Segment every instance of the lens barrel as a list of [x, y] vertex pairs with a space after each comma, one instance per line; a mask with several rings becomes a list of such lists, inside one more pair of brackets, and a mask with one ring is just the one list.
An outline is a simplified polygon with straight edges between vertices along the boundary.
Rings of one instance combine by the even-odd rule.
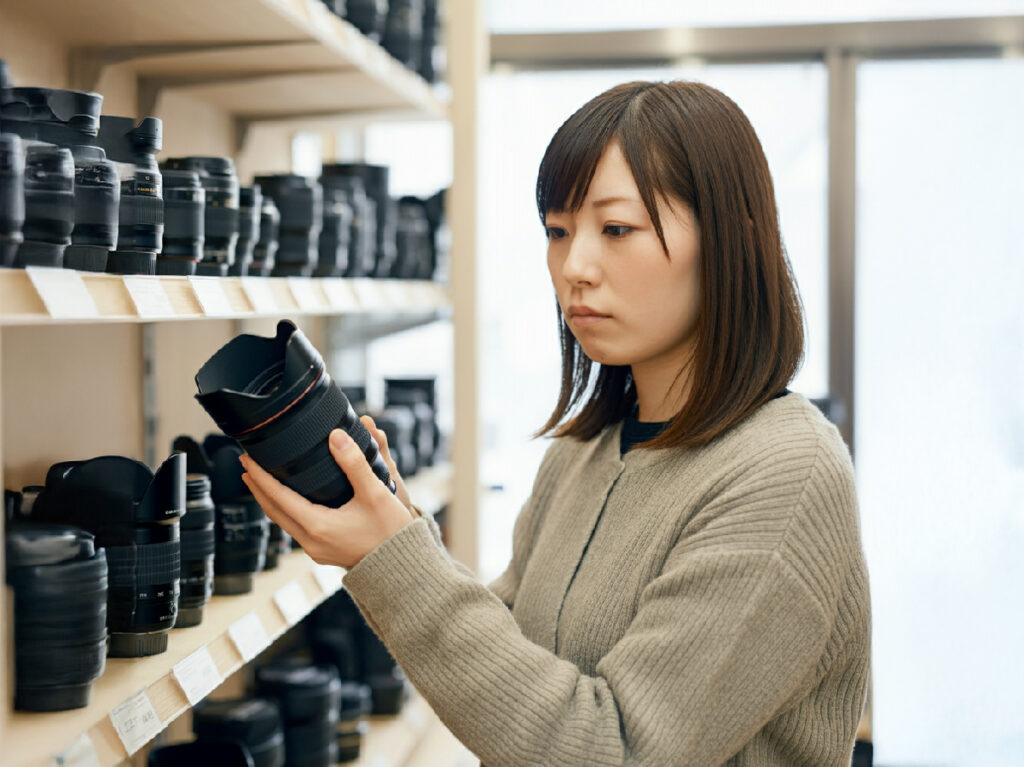
[[205, 191], [205, 233], [203, 258], [196, 269], [198, 274], [212, 276], [227, 276], [228, 270], [235, 260], [235, 249], [239, 234], [239, 184], [233, 161], [226, 157], [191, 156], [182, 158], [171, 158], [164, 161], [161, 167], [167, 170], [195, 170]]
[[307, 767], [330, 767], [337, 762], [336, 730], [340, 705], [341, 685], [335, 668], [280, 662], [258, 669], [256, 673], [256, 692], [262, 697], [278, 700], [284, 727], [286, 764]]
[[272, 198], [264, 195], [260, 212], [259, 240], [256, 244], [253, 255], [253, 261], [248, 270], [250, 275], [257, 276], [270, 276], [276, 261], [276, 256], [279, 246], [280, 222], [280, 214]]
[[195, 273], [197, 265], [202, 260], [205, 235], [205, 215], [206, 193], [200, 182], [198, 174], [191, 170], [166, 170], [162, 172], [165, 225], [161, 251], [158, 255], [156, 263], [156, 274], [191, 275]]
[[71, 234], [72, 243], [65, 250], [64, 267], [86, 271], [105, 272], [109, 251], [117, 248], [120, 198], [120, 181], [115, 164], [106, 159], [104, 151], [100, 147], [76, 145], [71, 147], [75, 168], [74, 197], [74, 228]]
[[238, 236], [235, 255], [235, 262], [229, 268], [228, 273], [233, 276], [247, 276], [254, 259], [254, 252], [260, 237], [260, 228], [263, 200], [261, 188], [257, 185], [241, 187], [239, 191], [239, 213]]
[[279, 246], [273, 270], [274, 276], [311, 276], [317, 263], [319, 239], [323, 224], [323, 189], [316, 180], [293, 174], [256, 176], [255, 182], [259, 184], [264, 195], [273, 199], [280, 214]]
[[347, 266], [353, 214], [344, 191], [336, 188], [324, 187], [323, 227], [319, 239], [319, 256], [314, 275], [320, 277], [330, 277], [341, 276], [345, 273]]
[[341, 688], [338, 723], [336, 727], [336, 740], [338, 748], [338, 763], [358, 760], [361, 752], [363, 739], [369, 730], [369, 725], [366, 719], [372, 709], [372, 696], [370, 686], [356, 682], [343, 682]]
[[424, 5], [422, 0], [389, 0], [385, 31], [382, 45], [391, 55], [407, 67], [414, 70], [418, 69], [421, 63], [422, 53]]
[[45, 144], [33, 143], [26, 151], [24, 184], [25, 204], [24, 240], [19, 247], [16, 258], [16, 266], [42, 266], [59, 267], [63, 265], [64, 251], [71, 242], [71, 233], [74, 227], [74, 165], [70, 150]]
[[254, 767], [282, 767], [285, 763], [285, 743], [281, 717], [277, 701], [253, 697], [253, 699], [224, 700], [203, 702], [194, 709], [193, 730], [199, 740], [216, 739], [230, 739], [242, 743], [249, 751]]
[[389, 277], [396, 257], [396, 227], [397, 205], [389, 196], [389, 170], [388, 166], [360, 163], [335, 163], [324, 165], [322, 171], [324, 177], [344, 176], [362, 179], [368, 197], [373, 201], [376, 207], [376, 219], [374, 267], [369, 276], [382, 277]]
[[25, 217], [24, 186], [24, 157], [21, 139], [16, 134], [0, 134], [0, 267], [13, 267], [18, 247], [23, 241], [22, 229]]
[[292, 322], [280, 321], [274, 338], [243, 334], [233, 339], [209, 359], [196, 374], [197, 399], [223, 432], [234, 439], [255, 460], [280, 481], [313, 502], [335, 507], [350, 501], [354, 494], [350, 483], [329, 452], [327, 439], [331, 429], [342, 428], [352, 437], [378, 477], [393, 490], [394, 484], [375, 441], [359, 420], [347, 399], [330, 377], [318, 352]]
[[216, 767], [253, 767], [253, 762], [248, 750], [244, 744], [235, 740], [205, 738], [186, 743], [179, 743], [158, 747], [150, 751], [147, 760], [147, 767], [201, 767], [205, 765], [216, 765]]
[[326, 195], [328, 190], [334, 190], [335, 194], [343, 195], [352, 212], [348, 246], [348, 256], [344, 276], [348, 277], [369, 276], [373, 275], [376, 263], [376, 204], [367, 197], [362, 179], [356, 176], [340, 175], [332, 170], [333, 166], [326, 166], [320, 180]]

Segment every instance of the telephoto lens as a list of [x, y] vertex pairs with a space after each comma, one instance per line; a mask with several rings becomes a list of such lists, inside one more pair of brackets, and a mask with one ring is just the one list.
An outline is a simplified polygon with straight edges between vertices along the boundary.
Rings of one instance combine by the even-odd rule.
[[398, 210], [396, 225], [396, 260], [392, 269], [391, 277], [405, 279], [417, 279], [424, 271], [428, 271], [432, 248], [430, 242], [431, 230], [423, 202], [416, 197], [403, 197], [397, 202]]
[[260, 227], [263, 199], [261, 188], [257, 185], [241, 187], [239, 191], [239, 213], [238, 236], [234, 262], [229, 268], [228, 273], [233, 276], [245, 276], [249, 274], [250, 265], [254, 262], [254, 252], [260, 237]]
[[330, 170], [335, 166], [326, 166], [320, 179], [325, 191], [325, 197], [331, 190], [336, 195], [343, 195], [352, 213], [349, 228], [347, 261], [344, 276], [349, 277], [369, 276], [374, 273], [376, 261], [376, 207], [374, 202], [367, 197], [362, 179], [358, 177], [338, 174]]
[[22, 143], [18, 136], [11, 134], [0, 134], [0, 267], [13, 267], [18, 247], [23, 241], [22, 229], [25, 218], [24, 185], [24, 159]]
[[24, 240], [19, 247], [16, 258], [16, 266], [62, 266], [65, 249], [71, 242], [71, 233], [74, 227], [74, 165], [70, 150], [50, 145], [37, 143], [29, 146], [26, 153], [24, 182], [25, 204]]
[[14, 592], [15, 709], [30, 711], [55, 711], [88, 706], [92, 682], [100, 676], [105, 666], [107, 634], [107, 561], [103, 549], [95, 550], [93, 535], [75, 526], [19, 523], [6, 530], [6, 582]]
[[259, 239], [256, 244], [253, 255], [253, 261], [248, 270], [249, 274], [255, 276], [269, 276], [272, 272], [276, 259], [276, 254], [279, 246], [280, 214], [272, 198], [264, 196], [260, 212]]
[[321, 185], [313, 179], [293, 174], [256, 176], [255, 182], [259, 184], [264, 195], [272, 198], [280, 213], [279, 245], [273, 270], [274, 276], [310, 276], [317, 263], [319, 238], [323, 222], [323, 193]]
[[161, 252], [164, 227], [164, 206], [162, 196], [162, 179], [155, 157], [162, 147], [162, 123], [158, 118], [148, 117], [138, 122], [132, 118], [103, 115], [100, 119], [98, 142], [109, 158], [117, 164], [121, 187], [117, 249], [109, 253], [107, 264], [107, 272], [127, 274], [155, 274], [156, 253]]
[[336, 729], [337, 754], [338, 764], [358, 760], [361, 754], [363, 738], [369, 732], [369, 725], [366, 718], [372, 711], [372, 695], [369, 686], [356, 682], [346, 682], [341, 684], [339, 719]]
[[382, 45], [391, 55], [407, 67], [416, 71], [420, 66], [422, 57], [421, 50], [423, 34], [423, 23], [424, 9], [423, 0], [390, 0]]
[[254, 584], [254, 574], [264, 569], [269, 537], [269, 520], [242, 480], [243, 469], [238, 459], [242, 452], [235, 441], [221, 435], [210, 435], [204, 440], [203, 450], [208, 457], [211, 469], [212, 494], [216, 510], [216, 550], [214, 562], [214, 592], [219, 595], [243, 594], [251, 591]]
[[155, 748], [150, 751], [147, 758], [147, 767], [203, 767], [207, 765], [216, 765], [216, 767], [254, 767], [252, 757], [244, 744], [236, 740], [224, 739], [198, 739], [187, 743], [178, 743]]
[[138, 657], [165, 652], [169, 629], [175, 624], [179, 594], [180, 546], [179, 521], [185, 511], [186, 456], [178, 454], [169, 457], [154, 474], [144, 463], [126, 457], [112, 456], [54, 464], [47, 473], [45, 486], [33, 505], [32, 516], [42, 521], [62, 522], [85, 528], [96, 536], [96, 544], [106, 549], [109, 584], [107, 614], [111, 657]]
[[349, 254], [350, 229], [353, 215], [343, 190], [331, 187], [324, 187], [323, 227], [319, 239], [319, 259], [313, 275], [320, 277], [331, 277], [342, 276], [346, 271]]
[[201, 623], [204, 606], [208, 603], [213, 592], [215, 543], [215, 506], [211, 493], [210, 475], [212, 467], [202, 447], [189, 436], [180, 436], [173, 441], [173, 452], [184, 453], [186, 460], [186, 513], [180, 524], [181, 557], [179, 606], [175, 628], [191, 627]]
[[199, 742], [214, 739], [224, 739], [237, 741], [245, 746], [252, 760], [253, 767], [285, 767], [285, 743], [279, 707], [276, 701], [262, 698], [204, 701], [195, 708], [193, 714], [193, 730]]
[[374, 267], [369, 276], [380, 277], [387, 277], [391, 275], [391, 269], [396, 257], [396, 246], [395, 242], [397, 205], [389, 196], [389, 170], [388, 166], [359, 163], [336, 163], [323, 165], [322, 176], [343, 176], [356, 177], [362, 180], [367, 195], [376, 205], [376, 219]]
[[284, 662], [278, 662], [256, 670], [255, 691], [260, 697], [277, 700], [284, 725], [286, 764], [290, 767], [329, 767], [337, 762], [336, 728], [338, 723], [341, 689], [341, 684], [335, 668]]
[[161, 251], [157, 257], [155, 269], [157, 274], [181, 275], [194, 275], [197, 267], [202, 258], [205, 236], [205, 215], [206, 193], [200, 182], [198, 174], [191, 170], [167, 170], [162, 173], [165, 226]]
[[347, 0], [345, 12], [345, 18], [371, 40], [379, 43], [384, 33], [388, 10], [388, 0]]
[[205, 191], [205, 223], [204, 256], [197, 268], [197, 274], [211, 276], [227, 276], [229, 267], [235, 262], [235, 249], [239, 234], [239, 184], [233, 161], [226, 157], [191, 156], [182, 158], [170, 158], [161, 163], [161, 168], [167, 170], [192, 170], [196, 172]]
[[324, 361], [306, 337], [291, 321], [279, 321], [276, 335], [270, 338], [247, 334], [239, 335], [215, 353], [196, 374], [197, 399], [223, 432], [234, 439], [257, 462], [280, 481], [314, 503], [336, 507], [348, 502], [354, 496], [353, 488], [329, 451], [328, 436], [335, 427], [345, 430], [362, 451], [377, 477], [394, 492], [395, 486], [375, 441], [359, 420], [349, 402], [325, 369]]

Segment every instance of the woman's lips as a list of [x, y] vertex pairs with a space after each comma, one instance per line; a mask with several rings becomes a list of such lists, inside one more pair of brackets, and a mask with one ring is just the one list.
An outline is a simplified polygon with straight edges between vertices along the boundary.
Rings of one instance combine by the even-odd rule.
[[609, 318], [609, 317], [601, 315], [585, 314], [577, 314], [571, 316], [570, 321], [574, 327], [583, 328], [593, 326]]

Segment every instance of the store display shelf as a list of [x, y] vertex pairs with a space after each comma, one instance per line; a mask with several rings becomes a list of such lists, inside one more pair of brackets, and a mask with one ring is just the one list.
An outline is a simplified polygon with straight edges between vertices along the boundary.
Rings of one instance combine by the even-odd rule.
[[106, 67], [125, 63], [140, 77], [139, 102], [142, 112], [152, 113], [161, 89], [181, 89], [249, 121], [372, 112], [398, 112], [423, 119], [446, 119], [447, 108], [424, 79], [405, 67], [349, 23], [332, 14], [320, 0], [178, 0], [173, 4], [115, 0], [87, 4], [77, 0], [48, 0], [44, 3], [22, 3], [0, 10], [0, 15], [42, 27], [53, 39], [70, 44], [72, 85], [78, 89], [95, 90]]
[[305, 278], [133, 276], [77, 272], [68, 269], [0, 269], [0, 326], [112, 322], [144, 322], [228, 318], [273, 317], [299, 315], [351, 315], [360, 332], [375, 337], [396, 327], [413, 327], [449, 315], [450, 305], [444, 286], [431, 281], [354, 278]]

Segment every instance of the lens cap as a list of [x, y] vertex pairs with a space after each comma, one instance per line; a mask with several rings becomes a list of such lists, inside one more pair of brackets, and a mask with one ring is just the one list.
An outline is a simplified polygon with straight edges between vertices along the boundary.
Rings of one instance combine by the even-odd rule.
[[58, 524], [20, 523], [9, 528], [5, 534], [6, 565], [8, 569], [14, 568], [56, 564], [70, 560], [89, 559], [95, 555], [94, 537], [91, 533], [76, 527]]

